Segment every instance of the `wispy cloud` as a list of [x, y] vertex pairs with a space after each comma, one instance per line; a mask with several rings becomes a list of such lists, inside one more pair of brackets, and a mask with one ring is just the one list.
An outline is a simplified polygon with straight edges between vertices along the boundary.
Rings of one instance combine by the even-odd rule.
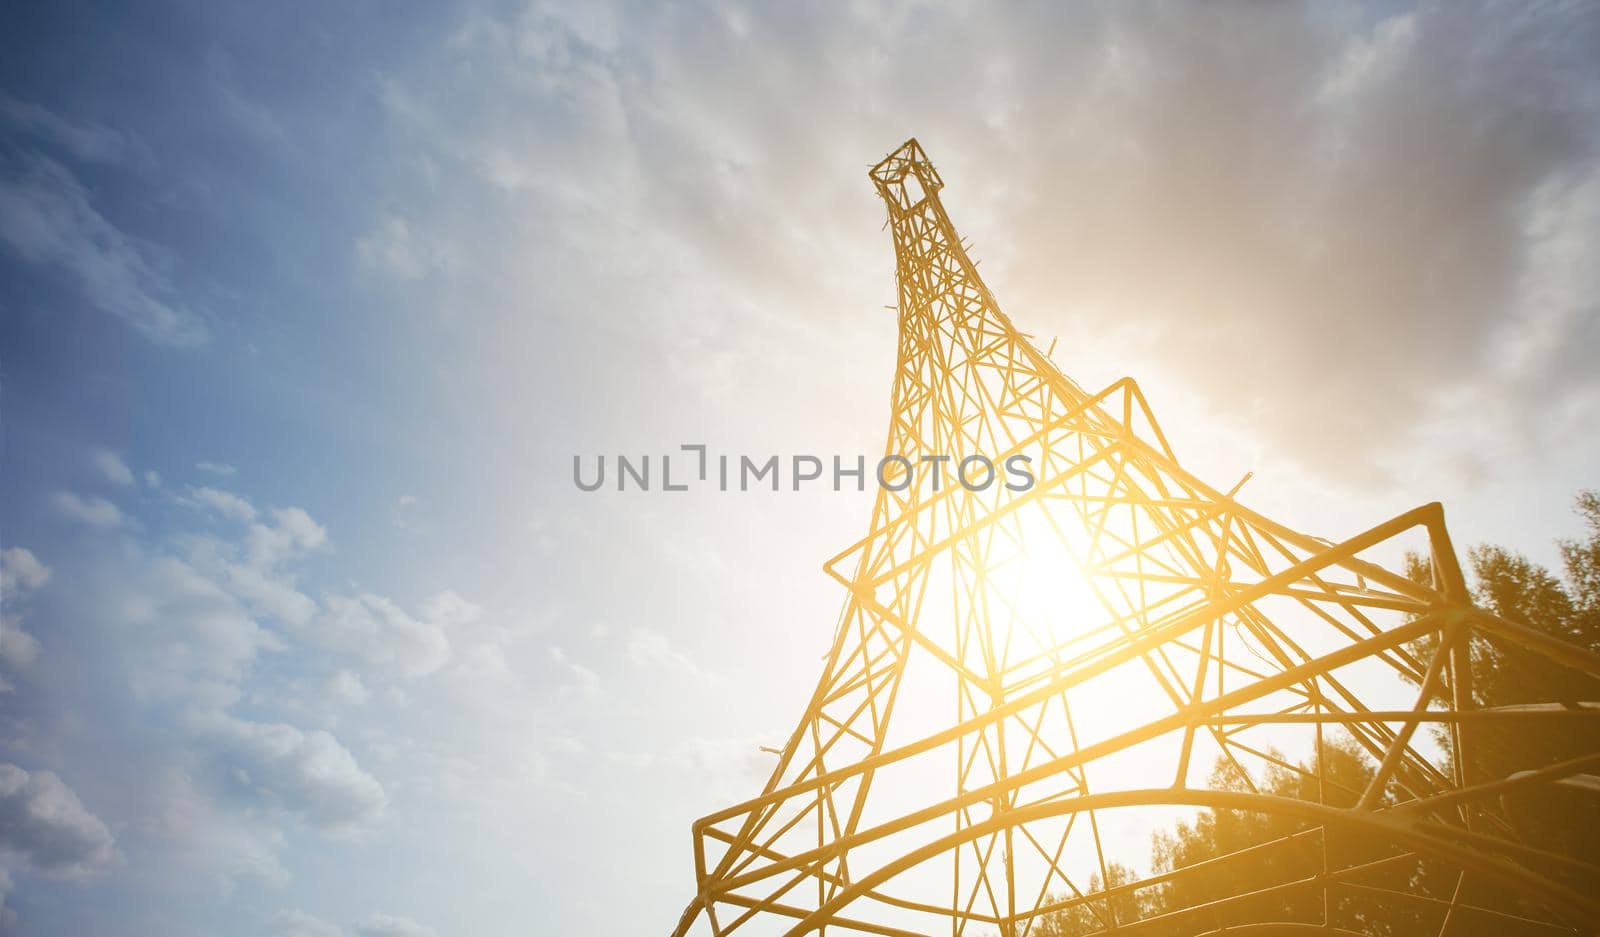
[[[120, 769], [138, 794], [108, 821], [130, 829], [141, 855], [160, 855], [168, 874], [198, 868], [228, 887], [242, 878], [280, 883], [286, 880], [284, 823], [334, 837], [368, 832], [380, 827], [390, 805], [386, 783], [358, 757], [358, 746], [314, 721], [328, 718], [330, 703], [346, 709], [367, 703], [391, 681], [435, 672], [450, 655], [448, 629], [474, 626], [483, 610], [449, 589], [421, 604], [428, 620], [413, 617], [387, 596], [369, 592], [312, 598], [299, 585], [303, 566], [327, 552], [328, 531], [301, 508], [259, 508], [242, 494], [194, 487], [176, 499], [201, 511], [179, 512], [162, 525], [130, 522], [124, 508], [109, 499], [60, 492], [56, 507], [75, 520], [112, 530], [105, 548], [88, 550], [65, 570], [47, 568], [31, 551], [14, 547], [0, 553], [0, 593], [4, 593], [4, 664], [19, 667], [18, 642], [27, 638], [41, 681], [84, 662], [57, 654], [21, 631], [18, 609], [29, 594], [58, 579], [67, 583], [50, 611], [97, 650], [92, 666], [108, 678], [72, 701], [101, 731], [144, 734], [142, 755]], [[53, 775], [33, 773], [31, 781], [0, 768], [0, 788], [31, 785], [28, 804], [49, 805], [86, 838], [93, 825], [76, 816]], [[303, 655], [289, 674], [278, 674], [268, 662], [292, 645], [351, 662], [361, 668], [327, 667], [322, 678], [298, 670], [317, 655]], [[323, 705], [289, 705], [305, 687], [317, 687]], [[27, 722], [7, 726], [23, 742], [37, 729]], [[83, 868], [104, 864], [98, 853], [80, 850]], [[35, 864], [64, 869], [67, 858], [40, 857]], [[23, 848], [6, 841], [0, 850]]]
[[644, 670], [675, 675], [694, 680], [703, 680], [708, 677], [686, 651], [674, 645], [667, 635], [655, 629], [642, 628], [634, 631], [627, 641], [626, 653], [631, 663]]
[[[28, 667], [35, 659], [39, 650], [39, 642], [23, 628], [23, 610], [32, 594], [49, 580], [52, 571], [27, 548], [9, 547], [0, 551], [0, 663], [13, 672]], [[0, 672], [0, 695], [14, 689], [4, 674]]]
[[380, 819], [389, 801], [380, 782], [360, 767], [351, 753], [331, 733], [320, 730], [304, 730], [281, 723], [256, 722], [214, 712], [193, 717], [190, 728], [227, 770], [233, 782], [250, 797], [283, 809], [325, 831], [345, 833], [370, 827]]
[[299, 911], [281, 911], [274, 915], [272, 937], [344, 937], [344, 930], [337, 925], [307, 913]]
[[205, 341], [209, 332], [202, 318], [173, 299], [176, 289], [154, 259], [155, 248], [123, 232], [97, 209], [91, 193], [66, 166], [38, 153], [22, 153], [0, 166], [0, 240], [25, 262], [50, 268], [66, 276], [92, 306], [123, 320], [154, 341], [171, 345], [194, 345]]
[[390, 599], [368, 593], [361, 593], [353, 596], [329, 595], [323, 598], [323, 613], [303, 631], [306, 639], [328, 649], [348, 654], [368, 665], [383, 668], [407, 676], [422, 676], [436, 671], [450, 658], [451, 644], [442, 622], [415, 618]]
[[119, 454], [105, 448], [97, 448], [90, 453], [91, 463], [95, 469], [105, 480], [122, 487], [131, 486], [135, 479], [134, 474]]
[[434, 937], [435, 931], [405, 917], [382, 913], [375, 913], [357, 925], [356, 932], [359, 937]]
[[591, 668], [572, 659], [570, 655], [560, 647], [551, 645], [547, 652], [549, 660], [560, 676], [560, 694], [593, 699], [600, 691], [601, 681], [599, 675]]
[[13, 883], [13, 873], [26, 872], [82, 881], [111, 867], [116, 859], [115, 840], [107, 825], [83, 805], [76, 792], [50, 770], [27, 770], [17, 765], [0, 761], [0, 928], [16, 923], [17, 915], [5, 904]]
[[370, 268], [384, 272], [401, 281], [416, 280], [435, 272], [448, 272], [456, 267], [457, 261], [449, 244], [436, 241], [425, 232], [416, 230], [411, 222], [397, 215], [390, 215], [382, 218], [373, 231], [359, 239], [356, 246], [358, 256], [363, 264]]
[[197, 487], [190, 490], [188, 499], [197, 505], [211, 510], [230, 519], [246, 522], [254, 521], [257, 515], [254, 506], [247, 500], [235, 494], [210, 487]]
[[[1590, 53], [1600, 28], [1594, 11], [1510, 16], [1493, 4], [1446, 4], [1374, 16], [1288, 5], [1242, 18], [1231, 7], [1084, 7], [1034, 15], [845, 16], [799, 21], [783, 9], [716, 14], [694, 7], [657, 9], [609, 29], [560, 9], [508, 16], [467, 15], [451, 50], [381, 85], [392, 120], [423, 151], [544, 221], [523, 231], [559, 263], [501, 256], [478, 219], [419, 197], [409, 216], [498, 278], [536, 281], [550, 297], [583, 296], [573, 314], [609, 316], [712, 398], [754, 360], [770, 361], [800, 322], [847, 329], [807, 307], [881, 245], [823, 229], [866, 200], [858, 166], [917, 132], [946, 171], [953, 212], [967, 234], [984, 233], [985, 274], [1020, 322], [1070, 338], [1064, 362], [1074, 372], [1103, 366], [1080, 356], [1115, 350], [1124, 365], [1142, 360], [1172, 388], [1323, 478], [1388, 473], [1463, 401], [1512, 392], [1514, 401], [1476, 412], [1485, 432], [1549, 443], [1570, 425], [1541, 400], [1590, 400], [1596, 379], [1570, 352], [1595, 350], [1597, 311], [1550, 258], [1555, 209], [1580, 199], [1600, 174], [1600, 75]], [[1569, 207], [1558, 238], [1579, 255], [1600, 245], [1600, 223]], [[943, 69], [976, 42], [987, 50], [983, 67]], [[1529, 328], [1546, 335], [1535, 347], [1508, 348], [1507, 333]], [[1432, 436], [1467, 458], [1479, 443]], [[502, 93], [475, 95], [488, 72]], [[624, 225], [601, 207], [629, 205]], [[1248, 354], [1251, 367], [1217, 366]]]
[[40, 106], [0, 93], [0, 123], [7, 124], [50, 145], [64, 149], [73, 159], [86, 163], [114, 164], [130, 159], [138, 149], [125, 133], [95, 122], [72, 120]]
[[14, 600], [43, 585], [50, 578], [50, 571], [28, 548], [10, 547], [0, 550], [0, 597], [7, 597]]
[[28, 771], [14, 764], [0, 763], [0, 856], [18, 857], [28, 866], [53, 875], [82, 876], [105, 869], [114, 858], [114, 838], [105, 823], [86, 809], [77, 796], [57, 775], [49, 771]]
[[55, 494], [53, 503], [58, 512], [76, 522], [93, 527], [108, 528], [118, 527], [123, 523], [124, 517], [121, 511], [116, 505], [104, 498], [97, 496], [83, 496], [73, 492], [63, 491]]
[[434, 937], [435, 931], [406, 917], [379, 912], [371, 914], [349, 929], [300, 911], [283, 911], [273, 918], [273, 937]]

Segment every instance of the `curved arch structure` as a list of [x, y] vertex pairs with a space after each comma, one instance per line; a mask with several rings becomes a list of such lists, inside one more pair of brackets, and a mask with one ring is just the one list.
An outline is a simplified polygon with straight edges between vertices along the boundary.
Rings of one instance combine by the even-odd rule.
[[[1182, 468], [1131, 378], [1093, 394], [1069, 379], [1000, 312], [938, 200], [943, 181], [913, 139], [870, 171], [888, 210], [897, 263], [899, 336], [886, 451], [915, 471], [879, 489], [866, 536], [825, 565], [847, 594], [821, 678], [762, 793], [694, 824], [695, 894], [674, 933], [1045, 935], [1099, 932], [1287, 935], [1360, 933], [1335, 913], [1349, 896], [1411, 908], [1430, 933], [1477, 914], [1542, 933], [1591, 933], [1600, 914], [1600, 870], [1525, 839], [1503, 806], [1525, 792], [1591, 789], [1600, 752], [1584, 751], [1490, 778], [1478, 753], [1480, 735], [1495, 724], [1555, 737], [1595, 727], [1596, 704], [1475, 707], [1470, 662], [1477, 645], [1505, 645], [1598, 678], [1600, 658], [1473, 606], [1437, 503], [1422, 506], [1337, 543], [1299, 533], [1243, 505]], [[1116, 861], [1148, 844], [1102, 819], [1129, 811], [1170, 818], [1173, 808], [1276, 817], [1289, 824], [1274, 837], [1201, 861], [1138, 875]], [[1197, 875], [1281, 854], [1282, 880], [1155, 911], [1136, 897], [1183, 887]], [[972, 454], [1021, 471], [1032, 484], [963, 485], [957, 466]], [[1245, 915], [1292, 895], [1311, 919], [1240, 920]], [[1390, 568], [1408, 548], [1429, 557], [1429, 578], [1420, 582]]]

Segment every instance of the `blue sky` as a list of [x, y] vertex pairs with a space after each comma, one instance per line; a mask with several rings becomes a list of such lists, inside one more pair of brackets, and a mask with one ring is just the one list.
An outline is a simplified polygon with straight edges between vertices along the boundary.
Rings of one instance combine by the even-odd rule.
[[947, 205], [1004, 307], [1085, 386], [1138, 376], [1184, 459], [1222, 487], [1255, 470], [1243, 498], [1296, 527], [1337, 539], [1426, 500], [1444, 500], [1459, 542], [1497, 541], [1553, 562], [1552, 537], [1575, 534], [1571, 494], [1598, 483], [1600, 168], [1600, 27], [1593, 5], [1294, 5], [852, 6], [819, 12], [697, 4], [36, 4], [14, 10], [0, 47], [0, 486], [5, 626], [0, 655], [0, 889], [7, 924], [26, 934], [388, 935], [662, 931], [690, 897], [689, 822], [755, 791], [810, 688], [840, 600], [818, 566], [861, 534], [868, 502], [856, 493], [582, 494], [569, 481], [572, 454], [665, 452], [700, 441], [725, 451], [873, 453], [881, 444], [894, 342], [892, 255], [865, 168], [914, 133], [941, 168]]

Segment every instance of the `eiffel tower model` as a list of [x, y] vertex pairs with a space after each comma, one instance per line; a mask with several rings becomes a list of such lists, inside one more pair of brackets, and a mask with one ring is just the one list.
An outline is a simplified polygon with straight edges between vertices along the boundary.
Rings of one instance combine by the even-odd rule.
[[[1551, 739], [1596, 726], [1597, 704], [1564, 702], [1495, 707], [1474, 702], [1473, 663], [1497, 652], [1527, 655], [1566, 671], [1600, 678], [1600, 657], [1475, 606], [1437, 504], [1423, 505], [1338, 543], [1300, 533], [1252, 510], [1183, 469], [1133, 379], [1091, 393], [1065, 375], [1000, 311], [940, 203], [941, 177], [913, 139], [869, 171], [887, 207], [896, 260], [899, 332], [886, 455], [867, 535], [825, 565], [847, 594], [820, 678], [760, 795], [702, 818], [692, 827], [696, 892], [674, 933], [1054, 936], [1058, 934], [1361, 934], [1355, 902], [1409, 916], [1421, 933], [1443, 933], [1486, 916], [1516, 933], [1592, 933], [1600, 919], [1600, 870], [1528, 835], [1513, 808], [1526, 799], [1599, 788], [1597, 746], [1499, 777], [1482, 769], [1484, 739], [1514, 733]], [[1287, 832], [1200, 861], [1138, 873], [1154, 825], [1133, 836], [1141, 817], [1165, 822], [1208, 813]], [[1205, 900], [1162, 910], [1150, 896], [1174, 895], [1204, 874], [1213, 885]], [[1277, 870], [1272, 884], [1214, 888], [1243, 866]]]

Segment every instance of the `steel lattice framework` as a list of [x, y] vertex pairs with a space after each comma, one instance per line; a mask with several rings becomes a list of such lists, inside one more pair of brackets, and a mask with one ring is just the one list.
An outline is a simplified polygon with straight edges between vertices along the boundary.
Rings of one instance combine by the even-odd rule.
[[[938, 199], [942, 181], [914, 139], [872, 168], [870, 178], [887, 205], [897, 261], [899, 338], [886, 452], [938, 471], [941, 483], [879, 488], [868, 534], [825, 566], [849, 593], [818, 685], [762, 793], [694, 824], [695, 894], [676, 933], [1031, 934], [1049, 917], [1079, 908], [1098, 929], [1136, 934], [1190, 914], [1120, 920], [1116, 896], [1166, 886], [1192, 868], [1111, 884], [1107, 817], [1123, 809], [1214, 808], [1293, 818], [1301, 831], [1249, 851], [1305, 845], [1322, 851], [1317, 873], [1267, 889], [1317, 895], [1324, 909], [1344, 887], [1431, 907], [1441, 933], [1472, 906], [1476, 882], [1522, 895], [1522, 925], [1588, 933], [1600, 916], [1600, 871], [1522, 841], [1501, 806], [1505, 794], [1555, 784], [1583, 786], [1600, 753], [1497, 779], [1475, 770], [1473, 728], [1493, 719], [1555, 734], [1596, 713], [1596, 704], [1474, 708], [1469, 661], [1473, 641], [1508, 642], [1569, 668], [1600, 677], [1600, 658], [1474, 607], [1437, 503], [1415, 509], [1338, 544], [1302, 534], [1251, 510], [1182, 468], [1131, 378], [1092, 394], [1068, 378], [1000, 312]], [[1325, 777], [1299, 797], [1263, 792], [1254, 782], [1268, 766], [1305, 775], [1335, 733], [1366, 754], [1371, 780], [1339, 799]], [[1027, 456], [1036, 484], [1018, 491], [998, 482], [980, 491], [957, 483], [956, 464], [923, 456]], [[1456, 892], [1445, 898], [1360, 884], [1372, 867], [1425, 863], [1452, 870]], [[1381, 858], [1352, 863], [1328, 847], [1335, 834], [1385, 844]], [[1431, 585], [1393, 571], [1403, 543], [1431, 555]], [[1260, 922], [1250, 932], [1336, 932], [1326, 916], [1321, 923]], [[1216, 784], [1212, 764], [1234, 765], [1239, 784]]]

